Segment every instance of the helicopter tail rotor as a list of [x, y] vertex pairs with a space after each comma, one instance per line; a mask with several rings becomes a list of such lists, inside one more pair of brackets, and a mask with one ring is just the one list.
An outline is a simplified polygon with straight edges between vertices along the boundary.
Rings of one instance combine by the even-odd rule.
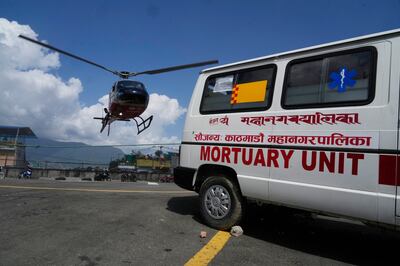
[[100, 130], [100, 133], [102, 133], [108, 124], [108, 136], [110, 132], [110, 114], [108, 113], [107, 112], [105, 117], [93, 117], [93, 119], [100, 120], [101, 120], [102, 126]]
[[[100, 133], [102, 133], [107, 125], [108, 123], [108, 121], [106, 122], [105, 118], [100, 118], [102, 121], [102, 126], [100, 130]], [[96, 117], [95, 117], [94, 119], [100, 119]]]

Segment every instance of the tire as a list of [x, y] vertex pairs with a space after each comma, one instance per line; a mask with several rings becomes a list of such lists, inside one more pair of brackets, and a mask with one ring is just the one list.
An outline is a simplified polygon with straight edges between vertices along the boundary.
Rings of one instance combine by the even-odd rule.
[[238, 186], [230, 180], [224, 176], [211, 176], [203, 183], [199, 191], [200, 211], [204, 222], [211, 227], [220, 230], [228, 230], [233, 226], [239, 224], [242, 218], [244, 210], [244, 201], [240, 193]]

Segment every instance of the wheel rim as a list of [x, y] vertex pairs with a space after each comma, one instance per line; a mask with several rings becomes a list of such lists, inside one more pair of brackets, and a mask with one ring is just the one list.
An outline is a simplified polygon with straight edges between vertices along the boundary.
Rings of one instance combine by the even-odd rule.
[[204, 201], [204, 205], [207, 212], [212, 218], [217, 219], [221, 219], [225, 217], [229, 212], [231, 207], [231, 200], [230, 196], [228, 192], [223, 186], [218, 185], [214, 185], [207, 189], [207, 190], [205, 194]]

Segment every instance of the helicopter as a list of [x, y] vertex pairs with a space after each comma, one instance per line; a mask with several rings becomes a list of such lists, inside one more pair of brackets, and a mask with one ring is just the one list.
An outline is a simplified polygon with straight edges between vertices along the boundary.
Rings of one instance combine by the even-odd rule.
[[121, 79], [114, 83], [109, 94], [109, 99], [108, 108], [104, 108], [105, 116], [103, 117], [94, 117], [94, 119], [101, 120], [102, 125], [100, 131], [101, 134], [108, 125], [108, 136], [110, 133], [110, 125], [115, 121], [129, 121], [132, 119], [136, 125], [138, 135], [145, 130], [150, 127], [154, 115], [152, 115], [145, 119], [140, 116], [147, 108], [149, 101], [149, 95], [144, 84], [138, 81], [131, 80], [128, 78], [146, 74], [150, 75], [203, 66], [211, 64], [218, 64], [218, 60], [212, 60], [188, 64], [168, 67], [159, 69], [149, 70], [139, 72], [121, 71], [116, 71], [71, 53], [23, 35], [19, 35], [19, 37], [25, 40], [55, 51], [78, 60], [102, 69], [119, 77]]

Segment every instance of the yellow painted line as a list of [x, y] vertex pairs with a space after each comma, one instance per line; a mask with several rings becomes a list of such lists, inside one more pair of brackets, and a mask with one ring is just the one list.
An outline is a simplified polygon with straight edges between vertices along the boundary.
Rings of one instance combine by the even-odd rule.
[[185, 194], [192, 193], [194, 192], [188, 191], [172, 191], [150, 190], [130, 190], [108, 189], [96, 189], [74, 188], [62, 188], [48, 187], [28, 186], [24, 186], [4, 185], [0, 185], [0, 188], [4, 188], [23, 189], [44, 190], [66, 191], [70, 191], [89, 192], [96, 192], [117, 193], [144, 193], [165, 194]]
[[222, 249], [230, 238], [230, 233], [222, 231], [218, 231], [210, 241], [196, 254], [184, 265], [187, 266], [193, 266], [208, 265], [211, 261]]

